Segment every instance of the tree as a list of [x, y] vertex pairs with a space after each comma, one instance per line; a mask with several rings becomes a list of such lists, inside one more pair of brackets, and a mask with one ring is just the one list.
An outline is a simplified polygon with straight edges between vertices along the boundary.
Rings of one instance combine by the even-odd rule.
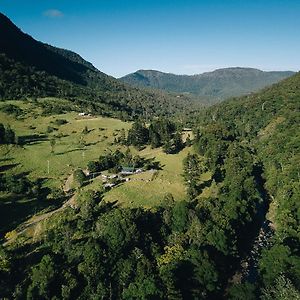
[[174, 135], [173, 139], [174, 151], [176, 153], [180, 151], [183, 147], [183, 144], [181, 134], [178, 132], [177, 131]]
[[148, 143], [149, 137], [149, 132], [145, 125], [141, 122], [139, 121], [135, 121], [137, 122], [133, 123], [132, 128], [129, 130], [127, 139], [129, 144], [131, 144], [137, 147], [143, 146], [144, 145]]
[[89, 133], [88, 127], [86, 125], [82, 131], [82, 134], [86, 134], [85, 135]]
[[294, 300], [300, 300], [300, 293], [295, 287], [290, 280], [282, 275], [277, 278], [276, 277], [275, 283], [263, 290], [263, 294], [261, 298], [263, 300], [289, 300], [293, 299]]
[[87, 165], [87, 167], [89, 171], [89, 172], [94, 173], [95, 173], [100, 171], [100, 166], [98, 161], [89, 161]]
[[245, 282], [246, 283], [235, 284], [231, 287], [230, 287], [228, 295], [230, 300], [254, 300], [258, 298], [255, 292], [255, 285]]
[[55, 266], [52, 259], [49, 255], [44, 255], [40, 263], [32, 268], [30, 279], [31, 279], [31, 283], [28, 289], [27, 296], [28, 300], [33, 298], [36, 299], [42, 297], [46, 299], [51, 299], [52, 291], [51, 287], [56, 277]]
[[10, 127], [9, 125], [5, 130], [5, 133], [4, 140], [6, 144], [14, 144], [15, 142], [15, 133]]
[[52, 138], [50, 139], [51, 153], [54, 153], [54, 149], [56, 144], [56, 142], [55, 138]]
[[163, 148], [164, 152], [168, 154], [171, 154], [173, 151], [173, 145], [171, 141], [172, 140], [168, 140], [164, 143]]
[[114, 251], [115, 255], [128, 251], [127, 247], [134, 247], [135, 243], [139, 236], [138, 232], [133, 216], [133, 212], [129, 209], [114, 209], [114, 210], [103, 216], [97, 221], [96, 226], [96, 233], [106, 242], [110, 249]]
[[83, 186], [84, 183], [86, 179], [86, 177], [84, 173], [81, 169], [78, 169], [74, 171], [73, 176], [75, 185], [79, 187]]
[[3, 124], [1, 122], [0, 124], [0, 144], [5, 144], [5, 128]]

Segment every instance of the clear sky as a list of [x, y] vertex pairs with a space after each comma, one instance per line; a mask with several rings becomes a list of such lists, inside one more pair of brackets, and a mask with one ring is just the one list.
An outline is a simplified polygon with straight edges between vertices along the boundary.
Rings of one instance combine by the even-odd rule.
[[113, 76], [118, 77], [142, 69], [153, 69], [180, 74], [194, 74], [230, 66], [256, 67], [265, 70], [300, 70], [300, 0], [161, 0], [16, 0], [0, 0], [0, 11], [5, 14], [24, 31], [37, 39], [50, 44], [75, 51], [91, 62], [102, 71]]

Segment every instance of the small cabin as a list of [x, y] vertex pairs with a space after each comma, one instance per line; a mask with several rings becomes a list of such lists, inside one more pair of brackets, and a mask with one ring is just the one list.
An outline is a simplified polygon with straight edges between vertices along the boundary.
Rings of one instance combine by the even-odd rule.
[[122, 169], [120, 173], [124, 175], [130, 175], [135, 173], [135, 168], [133, 167], [122, 167]]

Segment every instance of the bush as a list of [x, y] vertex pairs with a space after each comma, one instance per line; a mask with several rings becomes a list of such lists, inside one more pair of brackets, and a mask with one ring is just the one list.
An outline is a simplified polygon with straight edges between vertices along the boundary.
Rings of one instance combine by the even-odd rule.
[[75, 185], [80, 187], [83, 186], [84, 182], [86, 179], [86, 177], [84, 173], [81, 169], [76, 169], [78, 170], [75, 170], [73, 174], [74, 180]]
[[62, 125], [69, 123], [68, 122], [68, 121], [64, 119], [57, 119], [52, 123], [59, 126]]

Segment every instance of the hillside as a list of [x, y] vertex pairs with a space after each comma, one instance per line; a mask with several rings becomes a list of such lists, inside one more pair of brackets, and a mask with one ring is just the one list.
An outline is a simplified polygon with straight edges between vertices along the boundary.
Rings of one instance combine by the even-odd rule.
[[127, 86], [113, 78], [97, 70], [94, 66], [72, 51], [56, 48], [38, 41], [24, 33], [5, 16], [0, 14], [0, 93], [1, 99], [20, 99], [28, 97], [61, 97], [76, 101], [77, 105], [90, 106], [94, 111], [124, 118], [132, 117], [137, 115], [147, 117], [155, 115], [169, 115], [187, 110], [199, 109], [199, 105], [187, 97], [178, 98], [166, 93], [145, 91]]
[[[68, 106], [68, 102], [56, 99], [62, 108], [69, 107], [69, 111], [55, 114], [48, 109], [51, 99], [32, 101], [5, 101], [1, 106], [0, 116], [9, 132], [8, 124], [17, 132], [18, 145], [1, 145], [1, 176], [2, 232], [12, 229], [25, 219], [16, 229], [5, 234], [4, 243], [0, 251], [1, 257], [0, 296], [9, 297], [14, 294], [20, 298], [63, 297], [67, 299], [97, 297], [123, 299], [164, 299], [168, 298], [183, 299], [205, 299], [272, 299], [272, 295], [286, 295], [286, 299], [299, 299], [300, 280], [299, 255], [299, 133], [300, 73], [258, 93], [224, 102], [209, 108], [191, 120], [194, 126], [193, 148], [187, 146], [177, 154], [163, 153], [161, 147], [152, 148], [146, 143], [141, 149], [121, 142], [125, 135], [128, 143], [131, 130], [138, 125], [96, 116], [80, 116]], [[109, 190], [104, 189], [106, 177], [113, 175], [110, 184], [116, 184], [115, 169], [109, 162], [110, 157], [121, 158], [123, 165], [129, 158], [134, 164], [145, 162], [152, 164], [141, 173], [129, 175], [129, 179], [118, 183]], [[107, 170], [84, 176], [80, 184], [77, 168], [94, 168], [101, 161]], [[165, 124], [161, 128], [164, 132], [170, 123], [156, 120], [149, 127], [153, 139], [155, 124]], [[157, 169], [153, 169], [153, 159], [161, 164]]]
[[[267, 295], [287, 293], [290, 287], [290, 294], [287, 298], [299, 299], [299, 294], [292, 294], [295, 288], [300, 289], [300, 282], [299, 247], [300, 243], [299, 228], [299, 198], [300, 128], [300, 72], [293, 76], [258, 93], [224, 102], [206, 110], [195, 123], [195, 130], [199, 133], [195, 147], [196, 151], [209, 158], [209, 165], [220, 192], [218, 197], [208, 195], [211, 203], [221, 200], [224, 195], [229, 194], [225, 207], [235, 207], [235, 214], [239, 219], [243, 218], [243, 205], [249, 206], [253, 198], [253, 192], [248, 193], [251, 185], [259, 185], [258, 190], [261, 200], [260, 204], [256, 203], [256, 216], [257, 236], [253, 238], [254, 242], [250, 254], [244, 256], [242, 263], [246, 264], [236, 274], [242, 275], [242, 282], [246, 280], [257, 288], [258, 281], [262, 281]], [[247, 231], [247, 237], [251, 236], [251, 231]], [[254, 177], [256, 182], [249, 184]]]
[[189, 76], [190, 75], [178, 75], [151, 70], [140, 70], [136, 72], [120, 78], [120, 81], [130, 84], [137, 87], [148, 87], [176, 93], [185, 93], [192, 94], [201, 98], [207, 99], [211, 102], [218, 102], [230, 97], [239, 96], [260, 90], [261, 89], [292, 75], [294, 73], [289, 71], [283, 72], [265, 72], [257, 69], [247, 68], [225, 68], [206, 73]]

